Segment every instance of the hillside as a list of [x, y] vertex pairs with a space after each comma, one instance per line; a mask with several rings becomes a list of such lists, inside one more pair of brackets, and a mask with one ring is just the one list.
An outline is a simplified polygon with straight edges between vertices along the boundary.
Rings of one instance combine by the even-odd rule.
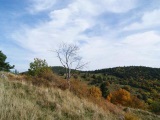
[[[51, 68], [53, 72], [59, 75], [64, 75], [66, 70], [65, 69], [64, 67], [60, 66], [52, 66]], [[77, 72], [82, 72], [84, 71], [76, 70], [71, 69], [72, 71], [72, 72], [76, 73]]]
[[133, 79], [159, 79], [160, 81], [160, 68], [155, 68], [140, 66], [129, 66], [127, 67], [117, 67], [113, 68], [103, 69], [92, 71], [87, 71], [90, 73], [103, 73], [108, 75], [112, 75], [119, 78], [128, 79], [132, 78]]
[[148, 109], [148, 110], [153, 112], [157, 114], [160, 114], [160, 69], [158, 68], [154, 68], [139, 66], [130, 66], [126, 67], [119, 67], [113, 68], [103, 69], [92, 71], [84, 71], [80, 73], [79, 78], [86, 82], [90, 85], [94, 85], [100, 88], [103, 86], [106, 86], [105, 91], [104, 91], [106, 95], [104, 97], [108, 95], [108, 94], [121, 88], [122, 88], [128, 91], [133, 95], [145, 102]]
[[54, 73], [60, 74], [64, 74], [65, 72], [65, 68], [60, 66], [55, 66], [51, 67]]
[[5, 120], [28, 120], [32, 119], [37, 120], [49, 120], [53, 119], [58, 120], [96, 120], [120, 120], [118, 119], [127, 120], [159, 120], [159, 117], [151, 113], [144, 111], [130, 108], [130, 112], [129, 113], [122, 110], [122, 108], [114, 105], [102, 99], [97, 99], [89, 96], [85, 96], [85, 92], [81, 94], [82, 88], [86, 89], [84, 84], [80, 82], [76, 82], [72, 81], [72, 90], [68, 91], [65, 87], [65, 81], [55, 75], [51, 76], [52, 82], [45, 79], [45, 81], [40, 78], [32, 78], [27, 76], [21, 75], [16, 75], [9, 73], [1, 73], [0, 86], [0, 108], [1, 106], [0, 113], [0, 119]]
[[[116, 120], [116, 115], [113, 114], [108, 111], [105, 111], [94, 104], [90, 102], [89, 102], [85, 99], [81, 99], [74, 95], [70, 92], [67, 90], [63, 91], [57, 88], [53, 88], [39, 87], [32, 85], [26, 82], [27, 81], [20, 82], [21, 77], [13, 77], [13, 74], [12, 76], [12, 80], [0, 79], [0, 110], [0, 119], [3, 120], [76, 120], [83, 120], [81, 119], [88, 120], [96, 120], [100, 119], [105, 120]], [[14, 79], [18, 79], [18, 81], [16, 80]]]
[[[101, 88], [102, 94], [105, 99], [109, 93], [111, 93], [121, 88], [126, 90], [130, 92], [132, 94], [131, 95], [135, 96], [141, 100], [145, 102], [146, 105], [145, 105], [148, 110], [157, 114], [160, 114], [160, 104], [160, 69], [158, 68], [153, 68], [141, 66], [130, 66], [126, 67], [117, 67], [113, 68], [103, 69], [92, 71], [77, 71], [74, 75], [73, 77], [81, 80], [85, 82], [89, 85], [94, 85], [100, 88]], [[63, 76], [64, 74], [65, 71], [58, 72], [58, 68], [60, 70], [64, 69], [62, 67], [56, 68], [57, 67], [53, 67], [53, 71], [57, 71], [54, 73], [58, 73], [58, 75], [59, 75]], [[60, 74], [60, 73], [64, 73], [62, 74]]]
[[[149, 79], [160, 80], [160, 68], [154, 68], [142, 66], [128, 66], [126, 67], [119, 67], [111, 68], [101, 69], [90, 71], [79, 71], [78, 69], [78, 72], [83, 73], [89, 73], [96, 74], [100, 73], [101, 74], [114, 76], [118, 78], [127, 79]], [[58, 74], [63, 73], [63, 74], [65, 73], [65, 69], [63, 67], [59, 66], [55, 66], [51, 67], [54, 72]]]

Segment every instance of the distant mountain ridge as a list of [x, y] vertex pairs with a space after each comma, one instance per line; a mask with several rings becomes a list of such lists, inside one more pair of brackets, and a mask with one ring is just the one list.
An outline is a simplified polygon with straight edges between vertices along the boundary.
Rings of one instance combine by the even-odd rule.
[[[51, 69], [52, 69], [54, 73], [59, 74], [64, 74], [66, 70], [64, 67], [60, 66], [52, 66]], [[82, 72], [83, 71], [77, 70], [76, 71], [78, 71]], [[72, 69], [72, 71], [74, 71], [76, 70]]]
[[159, 79], [160, 81], [160, 68], [154, 68], [142, 66], [128, 66], [126, 67], [121, 67], [109, 68], [96, 70], [92, 71], [88, 71], [89, 73], [93, 73], [98, 74], [96, 73], [101, 73], [109, 75], [112, 75], [119, 78], [129, 79], [133, 78], [134, 79], [140, 79], [138, 78], [145, 79]]
[[[125, 67], [121, 67], [107, 68], [101, 69], [90, 71], [82, 71], [76, 70], [83, 73], [85, 72], [92, 73], [96, 74], [101, 73], [108, 75], [110, 75], [114, 76], [118, 78], [129, 79], [133, 78], [134, 79], [156, 79], [160, 80], [160, 68], [156, 68], [141, 66], [123, 66]], [[56, 73], [60, 74], [65, 73], [65, 68], [61, 66], [55, 66], [51, 67], [54, 73]]]

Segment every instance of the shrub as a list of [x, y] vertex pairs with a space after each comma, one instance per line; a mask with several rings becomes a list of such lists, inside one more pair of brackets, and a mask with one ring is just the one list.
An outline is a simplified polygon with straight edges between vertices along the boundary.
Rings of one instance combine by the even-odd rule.
[[138, 108], [145, 109], [147, 108], [146, 104], [141, 100], [139, 99], [135, 96], [131, 96], [131, 100], [129, 106], [134, 108]]
[[109, 93], [109, 91], [107, 87], [107, 83], [105, 82], [101, 84], [100, 87], [102, 94], [102, 95], [105, 99]]
[[94, 87], [89, 88], [89, 93], [91, 96], [97, 98], [95, 99], [100, 99], [102, 97], [102, 93], [100, 89], [98, 87], [92, 86]]
[[120, 104], [123, 105], [128, 106], [131, 100], [131, 96], [129, 92], [123, 89], [120, 89], [111, 93], [107, 96], [107, 100], [111, 102], [116, 104]]
[[43, 78], [47, 80], [51, 81], [53, 77], [53, 73], [51, 69], [52, 68], [46, 67], [42, 68], [41, 68], [38, 73], [38, 75], [37, 73], [38, 77]]
[[12, 67], [7, 61], [6, 63], [7, 56], [5, 54], [4, 55], [2, 51], [0, 51], [0, 71], [8, 71], [6, 72], [11, 71], [9, 70], [14, 68], [14, 64]]
[[48, 65], [46, 61], [44, 60], [38, 59], [40, 58], [35, 58], [33, 63], [32, 61], [30, 64], [30, 69], [28, 69], [28, 74], [33, 76], [37, 76], [42, 73], [42, 72], [48, 68]]
[[125, 106], [129, 106], [135, 108], [140, 108], [145, 109], [146, 106], [144, 102], [143, 102], [135, 96], [131, 96], [130, 92], [127, 91], [123, 89], [120, 89], [111, 93], [107, 96], [107, 100], [115, 104], [120, 104]]
[[125, 86], [122, 88], [130, 92], [131, 90], [130, 86]]
[[70, 90], [76, 95], [81, 98], [82, 97], [88, 97], [89, 94], [88, 87], [87, 85], [78, 80], [71, 80], [71, 89]]
[[160, 101], [155, 101], [151, 103], [151, 107], [150, 107], [152, 111], [153, 112], [159, 114], [160, 114]]
[[78, 79], [78, 75], [76, 73], [74, 76], [73, 74], [74, 79]]

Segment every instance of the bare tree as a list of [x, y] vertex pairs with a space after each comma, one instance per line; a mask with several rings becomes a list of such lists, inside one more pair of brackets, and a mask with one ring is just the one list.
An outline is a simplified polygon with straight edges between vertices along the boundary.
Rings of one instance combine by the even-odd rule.
[[84, 63], [83, 64], [82, 59], [83, 58], [78, 55], [79, 47], [77, 45], [71, 44], [64, 43], [60, 44], [59, 48], [55, 51], [59, 60], [64, 68], [65, 68], [66, 78], [68, 81], [69, 87], [70, 89], [70, 80], [72, 73], [71, 75], [71, 70], [77, 70], [82, 69], [89, 63]]

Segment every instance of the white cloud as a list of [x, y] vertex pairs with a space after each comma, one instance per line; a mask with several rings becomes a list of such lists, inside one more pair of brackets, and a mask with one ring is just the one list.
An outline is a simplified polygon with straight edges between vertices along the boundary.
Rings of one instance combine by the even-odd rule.
[[159, 22], [160, 16], [160, 9], [154, 9], [153, 11], [145, 12], [141, 18], [142, 19], [138, 22], [135, 22], [128, 26], [123, 29], [125, 30], [133, 30], [144, 29], [151, 28], [155, 27], [160, 26], [160, 20]]
[[116, 13], [121, 13], [126, 12], [136, 7], [137, 3], [137, 1], [135, 0], [100, 0], [102, 1], [96, 0], [96, 3], [100, 5], [96, 8], [99, 10], [102, 10], [104, 13], [104, 11], [108, 11]]
[[[77, 7], [83, 12], [84, 11], [88, 13], [89, 14], [97, 15], [97, 14], [108, 11], [110, 12], [119, 13], [127, 12], [127, 11], [132, 9], [136, 7], [137, 3], [137, 0], [73, 0], [71, 4]], [[63, 4], [63, 0], [32, 0], [31, 3], [32, 3], [28, 8], [31, 13], [41, 12], [42, 11], [49, 10], [53, 10], [55, 8], [55, 4], [58, 3]], [[67, 3], [66, 8], [68, 5]]]
[[51, 9], [55, 4], [56, 4], [57, 0], [30, 0], [31, 5], [30, 5], [28, 9], [31, 13], [35, 13], [47, 10]]
[[81, 50], [82, 55], [86, 60], [91, 61], [89, 69], [99, 69], [108, 67], [119, 66], [141, 65], [146, 66], [156, 67], [160, 67], [159, 64], [159, 58], [160, 56], [158, 55], [160, 50], [160, 35], [153, 31], [147, 31], [149, 32], [140, 33], [131, 35], [126, 37], [122, 40], [116, 39], [118, 40], [110, 41], [110, 40], [103, 37], [97, 38], [89, 38], [93, 40], [90, 40], [87, 45], [82, 46]]
[[117, 57], [123, 57], [125, 61], [125, 57], [127, 59], [126, 63], [129, 62], [130, 64], [134, 64], [133, 63], [138, 65], [142, 64], [140, 65], [152, 66], [156, 67], [158, 64], [159, 57], [158, 54], [160, 50], [160, 35], [153, 31], [149, 31], [147, 32], [134, 34], [127, 37], [122, 41], [121, 42], [120, 48], [123, 48], [123, 54]]
[[[153, 31], [131, 35], [127, 37], [124, 36], [122, 41], [118, 38], [113, 40], [109, 38], [115, 38], [112, 36], [107, 38], [106, 35], [104, 35], [108, 33], [104, 30], [102, 36], [94, 36], [96, 37], [91, 36], [89, 37], [83, 33], [86, 29], [91, 28], [98, 23], [93, 19], [104, 12], [108, 12], [121, 13], [126, 12], [136, 7], [136, 0], [100, 0], [102, 1], [96, 0], [78, 0], [74, 1], [65, 7], [61, 9], [53, 10], [52, 8], [56, 3], [50, 0], [46, 0], [47, 2], [43, 4], [43, 0], [36, 0], [35, 4], [32, 6], [34, 11], [38, 11], [37, 12], [50, 9], [48, 15], [50, 19], [49, 21], [43, 21], [39, 24], [34, 27], [27, 27], [25, 26], [20, 28], [15, 32], [13, 33], [12, 37], [15, 43], [32, 52], [32, 54], [30, 54], [29, 61], [33, 60], [33, 58], [38, 57], [44, 59], [48, 61], [50, 65], [60, 65], [59, 61], [56, 58], [49, 50], [54, 50], [61, 41], [68, 42], [77, 42], [82, 40], [86, 44], [80, 44], [81, 48], [81, 52], [80, 54], [84, 57], [86, 61], [91, 61], [89, 69], [94, 69], [108, 67], [128, 65], [131, 65], [135, 63], [135, 65], [155, 65], [152, 63], [157, 63], [157, 57], [151, 55], [156, 52], [160, 50], [156, 47], [159, 43], [160, 36]], [[144, 21], [148, 18], [144, 16]]]
[[104, 11], [121, 12], [125, 12], [128, 10], [132, 9], [135, 5], [135, 0], [121, 0], [123, 1], [117, 0], [106, 0], [102, 1], [96, 0], [85, 0], [87, 1], [77, 0], [75, 1], [66, 6], [65, 8], [57, 10], [52, 10], [53, 5], [60, 1], [52, 0], [44, 0], [46, 1], [40, 0], [33, 0], [32, 10], [38, 11], [42, 11], [47, 9], [51, 9], [49, 13], [50, 21], [45, 21], [33, 28], [29, 27], [25, 27], [27, 26], [21, 28], [16, 32], [12, 36], [17, 43], [25, 48], [30, 50], [34, 52], [40, 52], [45, 50], [45, 48], [51, 49], [56, 44], [60, 41], [69, 41], [71, 42], [76, 41], [81, 38], [81, 35], [78, 35], [81, 33], [88, 28], [89, 28], [96, 24], [96, 21], [94, 21], [93, 16], [103, 13]]
[[156, 44], [160, 43], [160, 37], [156, 32], [152, 31], [147, 31], [149, 32], [139, 33], [126, 37], [125, 41], [124, 39], [123, 42], [125, 44], [129, 44], [133, 46], [140, 47], [144, 48], [143, 47], [158, 45]]

